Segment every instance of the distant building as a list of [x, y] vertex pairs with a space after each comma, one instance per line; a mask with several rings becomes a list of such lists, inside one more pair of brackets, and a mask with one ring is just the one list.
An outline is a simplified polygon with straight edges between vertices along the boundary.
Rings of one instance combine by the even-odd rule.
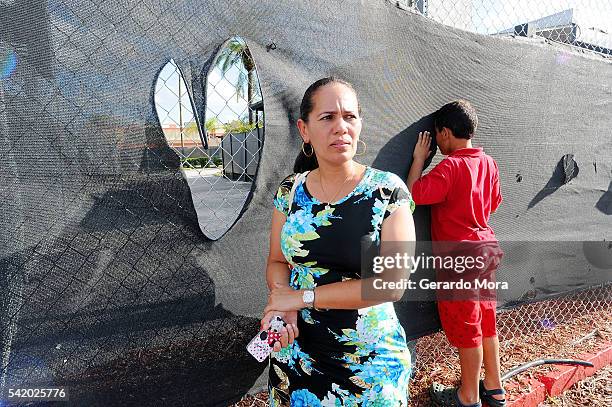
[[[176, 123], [166, 123], [162, 128], [163, 131], [169, 146], [178, 149], [182, 148], [189, 149], [197, 148], [202, 149], [204, 148], [201, 141], [199, 132], [195, 124], [196, 123], [190, 123], [182, 129], [182, 138], [181, 135], [181, 129]], [[218, 127], [208, 131], [208, 141], [209, 149], [218, 147], [225, 133], [222, 127]]]
[[612, 27], [612, 16], [607, 13], [600, 13], [596, 10], [592, 10], [588, 8], [572, 8], [544, 17], [517, 25], [497, 33], [494, 35], [508, 35], [513, 34], [523, 36], [530, 36], [537, 35], [553, 41], [564, 43], [599, 52], [608, 55], [612, 55], [612, 36], [610, 31]]

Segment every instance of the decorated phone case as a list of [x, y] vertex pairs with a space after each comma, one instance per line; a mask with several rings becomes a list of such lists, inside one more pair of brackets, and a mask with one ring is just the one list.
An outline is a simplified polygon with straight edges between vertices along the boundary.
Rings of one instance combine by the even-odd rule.
[[247, 351], [252, 355], [260, 362], [264, 361], [272, 351], [274, 343], [279, 340], [281, 336], [280, 331], [286, 324], [280, 316], [274, 316], [271, 320], [269, 329], [260, 331], [249, 343], [247, 346]]

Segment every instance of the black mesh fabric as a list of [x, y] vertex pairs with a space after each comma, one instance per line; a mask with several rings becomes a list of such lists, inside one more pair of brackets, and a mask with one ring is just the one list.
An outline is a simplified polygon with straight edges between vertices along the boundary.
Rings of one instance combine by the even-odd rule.
[[[362, 138], [369, 147], [360, 162], [406, 177], [418, 131], [431, 128], [430, 114], [445, 102], [460, 97], [473, 102], [481, 122], [475, 140], [499, 163], [504, 202], [491, 221], [500, 241], [576, 241], [609, 239], [612, 228], [610, 189], [612, 175], [610, 121], [612, 65], [606, 60], [532, 40], [488, 37], [445, 27], [381, 0], [332, 2], [176, 0], [169, 2], [147, 0], [81, 1], [8, 0], [0, 2], [0, 47], [17, 55], [17, 66], [0, 81], [0, 337], [3, 385], [67, 385], [74, 405], [224, 405], [243, 396], [265, 369], [246, 353], [245, 345], [256, 332], [267, 294], [264, 275], [273, 195], [280, 181], [289, 174], [300, 144], [295, 124], [302, 93], [315, 79], [334, 74], [355, 84], [365, 118]], [[158, 72], [172, 57], [180, 66], [199, 109], [203, 109], [202, 83], [217, 49], [233, 34], [245, 39], [256, 63], [264, 101], [266, 137], [252, 195], [241, 217], [223, 238], [211, 243], [200, 231], [189, 187], [180, 172], [178, 157], [167, 145], [155, 111], [153, 92]], [[409, 337], [415, 338], [439, 329], [433, 302], [397, 302], [397, 311]], [[421, 206], [414, 214], [419, 240], [429, 240], [429, 210]], [[509, 281], [524, 280], [526, 271], [519, 267], [507, 271]], [[569, 153], [580, 171], [567, 177]], [[565, 285], [552, 287], [552, 293], [573, 289]], [[509, 304], [526, 300], [521, 291]]]

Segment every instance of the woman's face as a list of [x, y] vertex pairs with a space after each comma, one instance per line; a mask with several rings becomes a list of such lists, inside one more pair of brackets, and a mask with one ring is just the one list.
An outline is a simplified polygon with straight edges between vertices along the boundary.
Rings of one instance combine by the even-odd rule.
[[308, 118], [308, 122], [298, 120], [298, 127], [305, 143], [311, 143], [315, 151], [319, 163], [324, 161], [334, 164], [340, 164], [352, 159], [356, 151], [362, 124], [358, 109], [358, 103], [355, 93], [349, 88], [342, 84], [332, 83], [319, 88], [313, 95], [313, 108]]

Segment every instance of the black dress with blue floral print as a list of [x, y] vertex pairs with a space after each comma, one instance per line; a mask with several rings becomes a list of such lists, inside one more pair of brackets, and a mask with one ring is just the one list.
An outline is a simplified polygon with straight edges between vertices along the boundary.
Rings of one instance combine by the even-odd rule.
[[[269, 382], [270, 405], [313, 406], [407, 406], [407, 392], [411, 366], [404, 331], [398, 320], [392, 302], [355, 310], [332, 310], [304, 309], [298, 312], [299, 337], [290, 345], [278, 352], [273, 352], [270, 359]], [[288, 199], [296, 175], [291, 175], [281, 183], [274, 201], [275, 207], [288, 217], [281, 231], [281, 249], [291, 268], [290, 285], [295, 289], [309, 289], [326, 284], [360, 278], [361, 238], [367, 235], [374, 242], [378, 242], [383, 221], [400, 206], [407, 205], [414, 211], [414, 204], [404, 182], [394, 174], [367, 167], [362, 179], [351, 193], [337, 202], [328, 206], [312, 196], [303, 181], [296, 187], [290, 213]]]

